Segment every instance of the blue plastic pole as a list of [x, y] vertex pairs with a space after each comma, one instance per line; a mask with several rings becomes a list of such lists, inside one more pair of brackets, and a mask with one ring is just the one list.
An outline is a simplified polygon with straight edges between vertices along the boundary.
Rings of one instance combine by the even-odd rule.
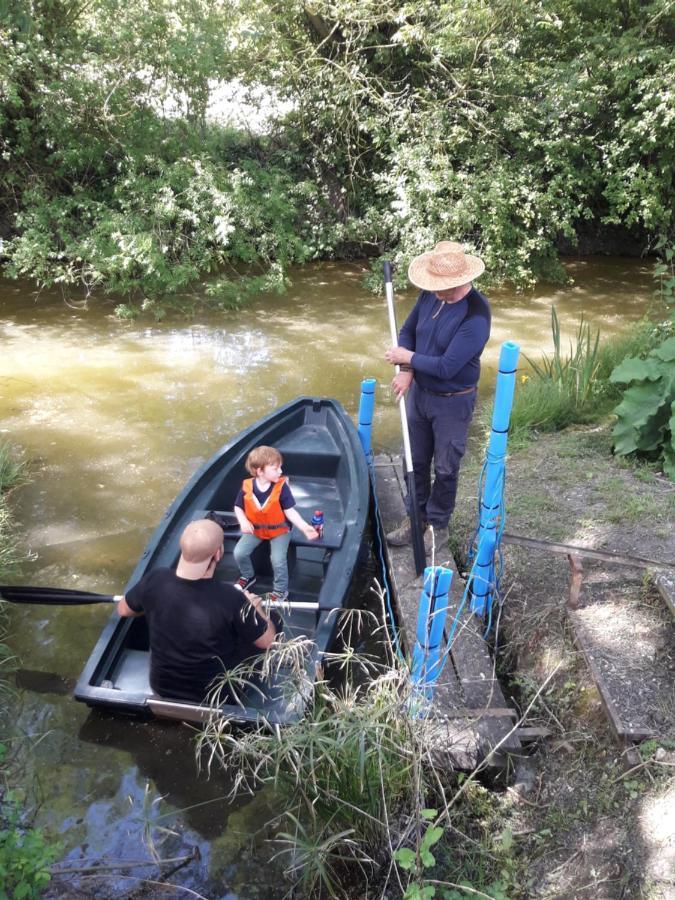
[[371, 451], [371, 442], [375, 395], [376, 379], [372, 378], [367, 378], [362, 380], [361, 385], [361, 391], [358, 418], [358, 434], [366, 457], [370, 459]]
[[425, 567], [423, 586], [419, 603], [416, 641], [413, 652], [412, 674], [412, 683], [419, 689], [423, 689], [430, 699], [433, 692], [432, 684], [436, 681], [442, 668], [441, 661], [441, 646], [449, 602], [448, 598], [453, 572], [447, 567]]
[[502, 344], [496, 386], [491, 432], [488, 447], [483, 490], [480, 507], [476, 560], [472, 572], [470, 609], [477, 615], [483, 616], [491, 603], [494, 583], [494, 558], [497, 545], [497, 530], [501, 513], [508, 431], [515, 387], [517, 366], [520, 349], [516, 343], [507, 341]]

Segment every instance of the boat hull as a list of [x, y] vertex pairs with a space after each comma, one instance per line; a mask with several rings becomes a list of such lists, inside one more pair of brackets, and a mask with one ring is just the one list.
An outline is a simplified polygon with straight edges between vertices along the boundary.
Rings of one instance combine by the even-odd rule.
[[[345, 605], [356, 569], [368, 514], [369, 480], [366, 462], [355, 427], [338, 402], [329, 399], [304, 397], [283, 406], [234, 437], [200, 468], [168, 509], [147, 545], [126, 586], [127, 591], [153, 567], [175, 566], [179, 555], [179, 538], [187, 522], [212, 514], [225, 528], [225, 554], [214, 577], [225, 582], [235, 581], [238, 574], [232, 552], [240, 533], [233, 512], [234, 499], [246, 474], [244, 462], [252, 447], [265, 444], [277, 447], [284, 456], [284, 474], [288, 476], [300, 514], [308, 522], [315, 508], [323, 509], [326, 521], [322, 540], [309, 542], [294, 527], [289, 552], [290, 597], [299, 605], [283, 608], [286, 639], [306, 639], [307, 651], [301, 680], [280, 669], [272, 679], [266, 678], [245, 694], [240, 705], [222, 706], [222, 714], [238, 722], [268, 721], [272, 724], [284, 724], [298, 719], [303, 713], [318, 666], [334, 640], [339, 618], [338, 610]], [[212, 712], [199, 705], [154, 696], [149, 685], [149, 656], [147, 627], [144, 618], [120, 618], [115, 611], [107, 623], [79, 679], [73, 696], [81, 702], [126, 713], [163, 716], [199, 722]], [[263, 543], [254, 556], [258, 578], [256, 593], [272, 589], [269, 548]]]

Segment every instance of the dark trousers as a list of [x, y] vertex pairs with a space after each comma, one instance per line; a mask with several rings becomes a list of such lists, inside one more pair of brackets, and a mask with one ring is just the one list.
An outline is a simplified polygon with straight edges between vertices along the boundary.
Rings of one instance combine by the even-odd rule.
[[[425, 392], [413, 382], [408, 392], [406, 407], [410, 437], [415, 486], [421, 518], [436, 528], [446, 528], [454, 509], [461, 461], [465, 452], [467, 436], [476, 400], [476, 391], [449, 397], [436, 396]], [[432, 487], [431, 474], [432, 459], [434, 466], [434, 479]]]

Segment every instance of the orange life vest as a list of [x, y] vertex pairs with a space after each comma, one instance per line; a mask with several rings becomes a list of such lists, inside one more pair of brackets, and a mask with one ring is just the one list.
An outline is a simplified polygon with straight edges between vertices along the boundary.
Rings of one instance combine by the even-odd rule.
[[281, 505], [280, 498], [283, 485], [286, 481], [286, 477], [281, 477], [278, 482], [273, 485], [272, 489], [263, 506], [253, 492], [253, 478], [243, 480], [242, 486], [244, 505], [244, 512], [247, 518], [254, 528], [255, 536], [262, 539], [272, 539], [288, 532], [290, 528]]

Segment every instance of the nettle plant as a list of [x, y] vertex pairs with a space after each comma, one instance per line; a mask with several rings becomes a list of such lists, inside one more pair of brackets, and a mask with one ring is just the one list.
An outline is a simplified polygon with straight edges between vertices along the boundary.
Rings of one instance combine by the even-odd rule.
[[[646, 358], [629, 357], [615, 368], [610, 377], [611, 382], [628, 385], [621, 402], [615, 411], [618, 418], [614, 431], [614, 452], [624, 455], [636, 452], [643, 453], [658, 459], [668, 477], [675, 481], [675, 337], [667, 337], [661, 345], [651, 350]], [[671, 307], [675, 299], [675, 248], [662, 241], [659, 248], [663, 254], [663, 261], [657, 265], [655, 273], [660, 282], [659, 292], [665, 303], [671, 305], [670, 322], [675, 321], [675, 310]]]

